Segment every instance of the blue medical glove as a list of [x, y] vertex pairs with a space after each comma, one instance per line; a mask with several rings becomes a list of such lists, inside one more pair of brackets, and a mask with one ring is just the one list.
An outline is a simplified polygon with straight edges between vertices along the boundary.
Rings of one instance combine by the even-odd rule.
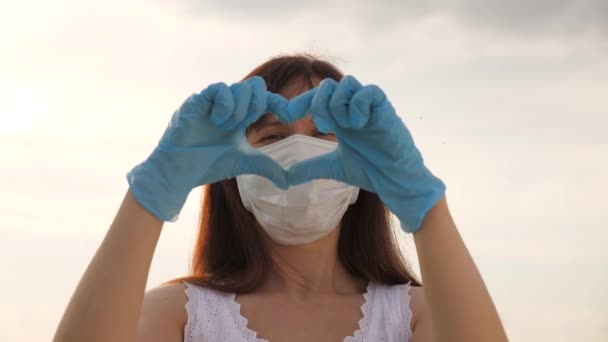
[[279, 94], [268, 92], [267, 95], [267, 112], [275, 114], [283, 123], [290, 124], [301, 119], [310, 114], [310, 106], [315, 94], [316, 94], [317, 88], [313, 88], [289, 100]]
[[242, 174], [257, 174], [269, 179], [278, 187], [287, 189], [286, 171], [274, 161], [249, 145], [245, 133], [246, 128], [266, 112], [269, 106], [275, 109], [280, 120], [291, 122], [289, 115], [297, 116], [296, 109], [305, 110], [311, 102], [312, 92], [294, 101], [295, 107], [278, 95], [267, 92], [264, 80], [257, 76], [229, 86], [223, 83], [212, 84], [201, 92], [190, 96], [173, 115], [158, 145], [146, 160], [132, 169], [127, 175], [130, 190], [138, 202], [159, 219], [165, 221], [176, 221], [190, 191], [197, 186], [208, 184], [235, 177]]
[[429, 209], [433, 207], [444, 194], [446, 188], [443, 182], [428, 170], [419, 151], [416, 147], [410, 133], [381, 89], [374, 85], [362, 86], [353, 76], [345, 76], [339, 83], [331, 79], [326, 79], [320, 84], [312, 101], [310, 110], [317, 128], [323, 133], [334, 132], [340, 144], [334, 152], [295, 164], [288, 171], [288, 183], [293, 185], [304, 183], [312, 179], [325, 178], [333, 179], [360, 187], [365, 190], [377, 193], [385, 205], [399, 218], [404, 231], [413, 233], [419, 230], [423, 219]]

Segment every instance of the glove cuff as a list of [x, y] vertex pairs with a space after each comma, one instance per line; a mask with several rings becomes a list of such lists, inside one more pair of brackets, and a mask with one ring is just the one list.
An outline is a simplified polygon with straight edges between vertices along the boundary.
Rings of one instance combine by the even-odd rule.
[[444, 195], [446, 190], [446, 185], [438, 178], [431, 174], [432, 179], [426, 182], [432, 183], [431, 190], [421, 196], [413, 203], [407, 203], [407, 212], [399, 216], [402, 230], [411, 233], [415, 233], [420, 230], [423, 221], [428, 211], [435, 206]]
[[181, 170], [189, 168], [182, 162], [175, 161], [175, 156], [157, 147], [149, 157], [143, 162], [134, 167], [126, 176], [129, 188], [137, 202], [159, 219], [163, 221], [173, 222], [177, 221], [180, 212], [190, 192], [195, 186], [183, 183], [186, 178]]

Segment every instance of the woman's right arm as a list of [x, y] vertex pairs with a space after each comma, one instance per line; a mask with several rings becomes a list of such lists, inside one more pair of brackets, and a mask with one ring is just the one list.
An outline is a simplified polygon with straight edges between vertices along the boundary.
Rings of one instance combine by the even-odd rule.
[[[177, 287], [163, 287], [161, 291], [151, 291], [144, 302], [144, 292], [152, 258], [164, 221], [175, 221], [192, 188], [247, 174], [256, 174], [266, 177], [279, 187], [287, 188], [286, 172], [277, 162], [247, 144], [245, 128], [264, 114], [268, 108], [286, 122], [304, 115], [312, 97], [313, 90], [292, 99], [297, 106], [287, 106], [287, 100], [276, 94], [268, 95], [263, 78], [256, 76], [229, 86], [221, 82], [211, 85], [198, 94], [191, 95], [174, 113], [158, 145], [147, 159], [132, 169], [127, 175], [129, 190], [104, 240], [87, 268], [70, 301], [54, 337], [54, 342], [135, 341], [143, 336], [136, 331], [149, 330], [147, 341], [179, 341], [175, 332], [162, 337], [161, 331], [180, 331], [179, 326], [184, 320], [185, 294]], [[167, 318], [174, 325], [163, 327], [149, 322], [165, 322], [157, 317], [166, 311], [175, 313], [177, 319]]]
[[83, 342], [109, 341], [118, 342], [127, 341], [131, 342], [136, 340], [138, 322], [152, 257], [164, 223], [142, 207], [128, 191], [117, 214], [104, 239], [81, 279], [69, 303], [56, 332], [53, 342]]

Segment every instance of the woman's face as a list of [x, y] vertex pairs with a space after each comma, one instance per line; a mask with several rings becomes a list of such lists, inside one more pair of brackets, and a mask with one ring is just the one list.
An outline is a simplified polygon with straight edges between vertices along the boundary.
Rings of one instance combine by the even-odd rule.
[[[300, 134], [331, 141], [338, 141], [333, 133], [325, 134], [319, 132], [310, 115], [307, 116], [289, 125], [282, 122], [273, 114], [265, 114], [247, 128], [246, 133], [249, 144], [256, 148], [268, 145], [295, 134]], [[290, 99], [307, 90], [307, 87], [302, 87], [301, 83], [297, 82], [287, 86], [279, 92], [285, 98]], [[313, 86], [318, 86], [320, 79], [313, 79]]]

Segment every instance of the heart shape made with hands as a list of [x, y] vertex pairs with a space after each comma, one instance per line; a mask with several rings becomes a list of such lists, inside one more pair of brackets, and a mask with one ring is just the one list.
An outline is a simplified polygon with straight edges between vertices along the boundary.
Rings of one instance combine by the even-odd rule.
[[[334, 133], [338, 141], [338, 147], [332, 152], [319, 156], [300, 161], [286, 169], [287, 186], [297, 185], [319, 178], [332, 179], [348, 183], [370, 191], [374, 191], [374, 187], [362, 169], [356, 166], [358, 157], [366, 153], [373, 153], [375, 149], [369, 143], [375, 141], [378, 147], [383, 130], [381, 126], [403, 124], [388, 102], [384, 93], [375, 85], [362, 86], [353, 76], [347, 75], [339, 82], [332, 79], [324, 79], [318, 87], [309, 90], [289, 100], [278, 94], [267, 92], [266, 101], [267, 105], [266, 112], [273, 114], [283, 123], [290, 124], [310, 114], [319, 131], [323, 133]], [[384, 109], [384, 112], [377, 116], [377, 109]], [[388, 116], [383, 113], [389, 108]]]
[[[419, 228], [423, 215], [444, 193], [445, 185], [427, 169], [410, 133], [381, 89], [374, 85], [361, 85], [353, 76], [345, 76], [338, 82], [332, 79], [324, 79], [319, 86], [288, 100], [278, 94], [268, 92], [262, 77], [256, 76], [230, 86], [220, 83], [211, 85], [201, 92], [190, 96], [174, 113], [158, 145], [147, 159], [133, 168], [127, 175], [131, 190], [138, 202], [160, 219], [167, 221], [175, 220], [188, 195], [195, 186], [209, 184], [247, 174], [263, 176], [282, 189], [317, 179], [333, 179], [377, 194], [388, 208], [399, 217], [408, 232]], [[290, 124], [310, 114], [319, 131], [326, 133], [333, 132], [339, 142], [335, 151], [297, 162], [285, 169], [267, 155], [251, 146], [246, 138], [246, 128], [266, 113], [272, 113], [282, 122]]]

